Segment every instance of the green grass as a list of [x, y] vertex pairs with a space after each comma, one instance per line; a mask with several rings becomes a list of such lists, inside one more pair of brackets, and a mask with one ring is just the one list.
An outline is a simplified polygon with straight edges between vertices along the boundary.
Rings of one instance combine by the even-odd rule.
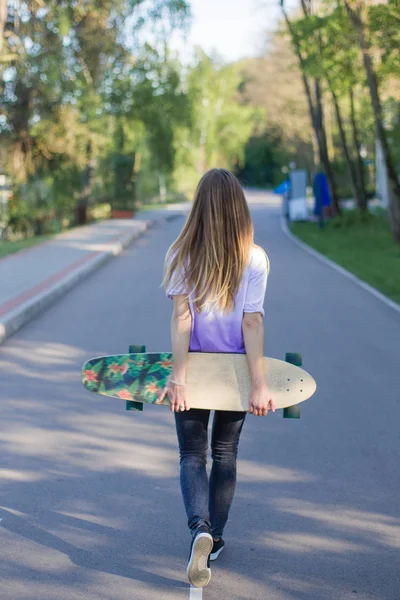
[[44, 235], [42, 236], [38, 236], [18, 241], [0, 241], [0, 258], [4, 257], [10, 254], [12, 254], [24, 249], [32, 247], [43, 242], [52, 237], [52, 235]]
[[323, 229], [319, 229], [317, 223], [293, 223], [290, 227], [291, 231], [304, 242], [354, 274], [396, 302], [400, 304], [400, 246], [394, 243], [388, 221], [384, 214], [369, 215], [364, 219], [354, 211], [350, 211], [340, 219], [335, 219], [325, 225]]

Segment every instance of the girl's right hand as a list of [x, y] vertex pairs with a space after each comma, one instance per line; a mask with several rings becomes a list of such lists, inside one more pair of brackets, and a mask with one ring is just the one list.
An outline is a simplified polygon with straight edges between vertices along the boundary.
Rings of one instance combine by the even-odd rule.
[[268, 414], [268, 410], [272, 410], [272, 412], [275, 412], [275, 404], [271, 396], [271, 394], [267, 385], [263, 384], [262, 386], [252, 386], [249, 399], [249, 408], [248, 412], [257, 416], [265, 416]]
[[170, 406], [170, 410], [173, 412], [180, 412], [186, 410], [190, 410], [186, 398], [186, 389], [184, 385], [177, 385], [170, 380], [160, 394], [156, 403], [161, 403], [167, 394], [169, 400]]

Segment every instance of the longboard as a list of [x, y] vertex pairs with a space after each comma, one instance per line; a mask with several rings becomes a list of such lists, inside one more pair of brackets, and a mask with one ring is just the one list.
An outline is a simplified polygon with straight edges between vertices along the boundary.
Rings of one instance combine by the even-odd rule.
[[[168, 352], [156, 353], [135, 353], [97, 357], [89, 360], [82, 366], [82, 382], [85, 388], [95, 393], [130, 402], [158, 404], [158, 394], [166, 384], [171, 372], [173, 363], [173, 354]], [[246, 354], [208, 353], [189, 352], [188, 357], [186, 383], [186, 392], [188, 403], [191, 408], [236, 411], [247, 411], [251, 385]], [[312, 376], [300, 367], [285, 361], [264, 357], [264, 371], [267, 382], [277, 409], [294, 406], [310, 398], [316, 390], [316, 383]], [[169, 401], [167, 395], [161, 404], [168, 405]]]

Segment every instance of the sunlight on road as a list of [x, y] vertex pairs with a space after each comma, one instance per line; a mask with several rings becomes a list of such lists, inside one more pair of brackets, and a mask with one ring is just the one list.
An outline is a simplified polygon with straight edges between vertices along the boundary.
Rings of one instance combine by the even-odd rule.
[[[12, 368], [14, 373], [23, 376], [40, 376], [40, 378], [48, 376], [58, 378], [65, 373], [56, 370], [53, 371], [49, 369], [58, 365], [64, 367], [71, 365], [76, 365], [77, 360], [84, 360], [85, 354], [83, 350], [67, 344], [45, 342], [38, 347], [34, 343], [24, 340], [14, 340], [7, 348], [7, 357], [2, 358], [1, 370], [6, 371]], [[43, 370], [38, 371], [38, 368], [43, 368]]]
[[248, 482], [291, 482], [295, 483], [315, 481], [315, 477], [308, 473], [302, 472], [298, 469], [294, 470], [286, 468], [260, 464], [261, 463], [238, 458], [238, 467], [240, 471], [240, 477], [241, 481]]
[[312, 553], [316, 551], [320, 551], [338, 553], [347, 553], [352, 551], [357, 552], [369, 552], [368, 545], [364, 545], [352, 543], [345, 540], [336, 540], [330, 537], [321, 536], [306, 534], [297, 534], [290, 532], [285, 534], [269, 534], [266, 538], [266, 544], [270, 547], [286, 551], [301, 553]]
[[[114, 433], [114, 438], [103, 439], [97, 436], [72, 431], [67, 428], [63, 431], [30, 426], [24, 426], [20, 424], [15, 428], [11, 428], [6, 432], [1, 433], [0, 438], [3, 444], [3, 449], [17, 456], [30, 456], [51, 458], [59, 464], [68, 464], [70, 469], [76, 467], [85, 469], [89, 471], [100, 471], [116, 469], [131, 469], [135, 471], [141, 471], [149, 477], [162, 478], [167, 478], [176, 475], [177, 464], [176, 449], [167, 450], [164, 446], [157, 447], [156, 439], [153, 446], [151, 442], [141, 443], [137, 441], [122, 441], [117, 430], [109, 429], [109, 437]], [[132, 431], [132, 438], [136, 437]]]
[[0, 469], [0, 486], [2, 481], [9, 481], [30, 482], [39, 481], [46, 478], [45, 474], [41, 472], [27, 471], [11, 469]]
[[[400, 519], [377, 513], [373, 513], [341, 506], [337, 504], [321, 506], [321, 504], [282, 498], [283, 499], [275, 499], [273, 503], [277, 509], [306, 519], [323, 523], [335, 530], [348, 535], [352, 532], [356, 532], [360, 535], [365, 536], [369, 541], [369, 545], [373, 541], [392, 548], [400, 548]], [[294, 544], [293, 549], [298, 550], [298, 545], [293, 534], [289, 537]]]

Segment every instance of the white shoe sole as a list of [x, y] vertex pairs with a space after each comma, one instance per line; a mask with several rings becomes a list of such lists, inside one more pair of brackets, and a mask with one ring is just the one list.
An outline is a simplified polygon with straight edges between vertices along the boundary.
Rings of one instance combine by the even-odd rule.
[[225, 546], [222, 546], [219, 550], [214, 553], [210, 554], [210, 561], [212, 561], [216, 560], [224, 549]]
[[193, 544], [191, 553], [187, 569], [187, 575], [190, 582], [194, 587], [205, 587], [210, 582], [211, 576], [211, 570], [207, 566], [208, 559], [213, 546], [213, 539], [211, 535], [207, 533], [201, 533], [197, 535]]

